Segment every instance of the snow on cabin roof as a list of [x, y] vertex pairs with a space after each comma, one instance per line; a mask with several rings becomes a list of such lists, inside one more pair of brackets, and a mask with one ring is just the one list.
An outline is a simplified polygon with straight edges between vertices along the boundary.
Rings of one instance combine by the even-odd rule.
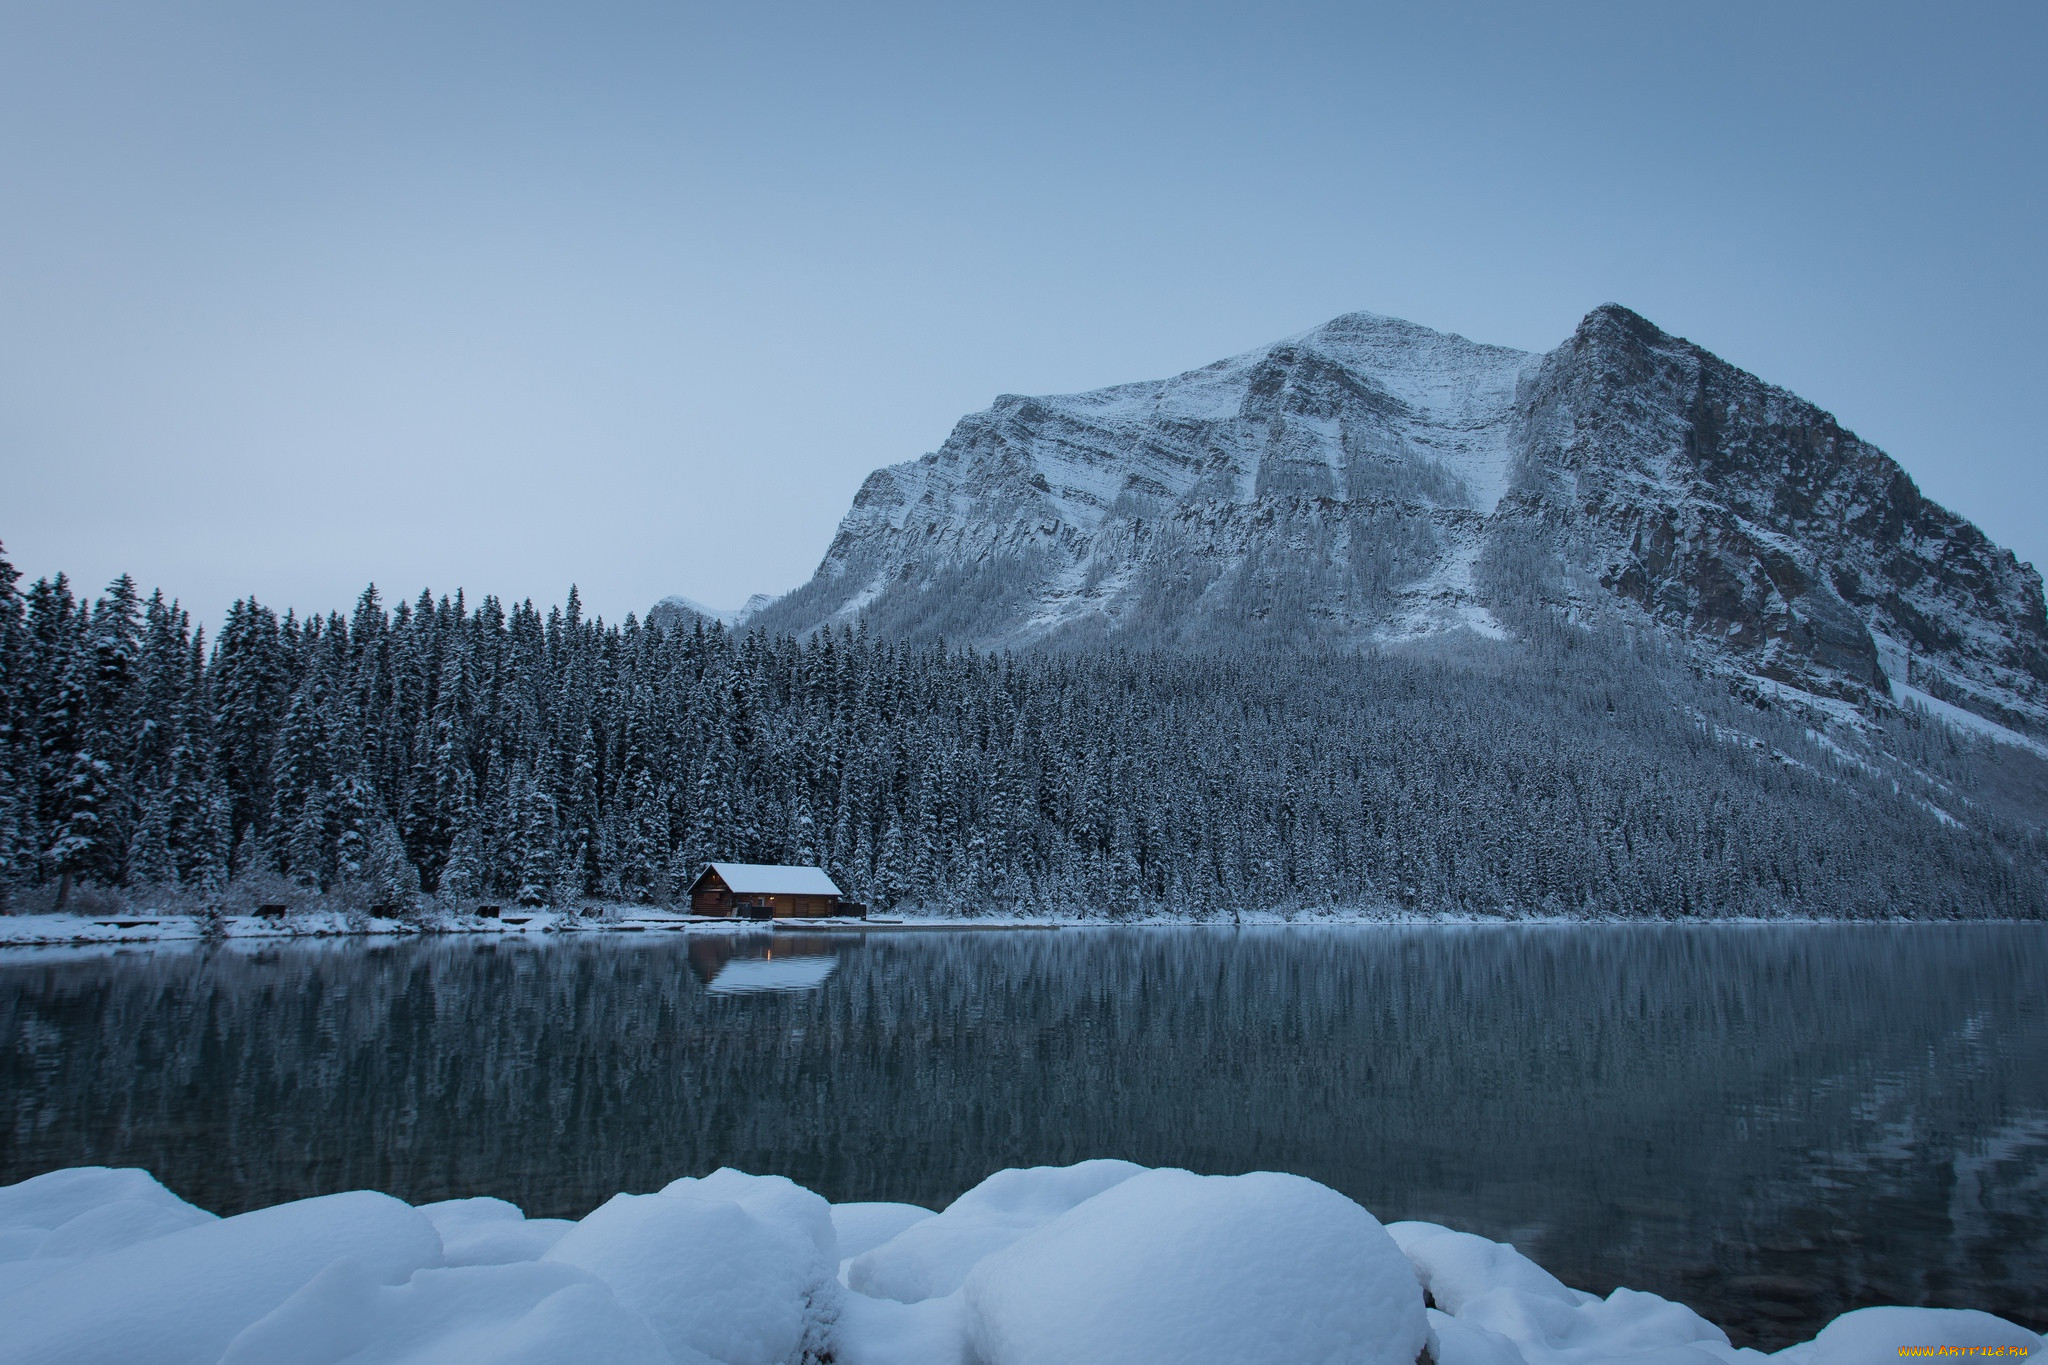
[[743, 895], [808, 895], [839, 896], [843, 893], [823, 870], [814, 866], [789, 866], [712, 862], [708, 866], [718, 874], [732, 892]]

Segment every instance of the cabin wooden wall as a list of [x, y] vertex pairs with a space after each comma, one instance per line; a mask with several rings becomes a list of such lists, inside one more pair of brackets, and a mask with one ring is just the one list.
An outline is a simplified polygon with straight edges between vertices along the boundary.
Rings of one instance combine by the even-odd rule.
[[734, 914], [732, 893], [715, 873], [705, 877], [691, 892], [691, 913], [699, 915], [728, 917]]
[[756, 902], [765, 901], [771, 908], [774, 917], [805, 917], [809, 918], [828, 917], [836, 913], [838, 897], [826, 895], [773, 895], [749, 897]]

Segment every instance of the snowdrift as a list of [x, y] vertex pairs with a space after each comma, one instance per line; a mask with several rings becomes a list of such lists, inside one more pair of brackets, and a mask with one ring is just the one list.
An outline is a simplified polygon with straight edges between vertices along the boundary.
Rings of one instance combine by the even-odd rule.
[[787, 1180], [723, 1170], [645, 1195], [619, 1194], [581, 1220], [529, 1219], [505, 1201], [479, 1197], [416, 1207], [367, 1190], [308, 1199], [221, 1219], [187, 1204], [142, 1171], [75, 1167], [0, 1188], [0, 1362], [202, 1362], [322, 1365], [356, 1362], [659, 1365], [1378, 1365], [1584, 1365], [1622, 1361], [1674, 1365], [1865, 1365], [1923, 1347], [1979, 1348], [1977, 1356], [2016, 1361], [2042, 1345], [2033, 1333], [1983, 1312], [1879, 1307], [1842, 1314], [1814, 1339], [1770, 1356], [1732, 1346], [1723, 1332], [1682, 1305], [1624, 1287], [1603, 1298], [1567, 1287], [1509, 1246], [1423, 1222], [1384, 1226], [1351, 1200], [1302, 1177], [1264, 1172], [1226, 1178], [1093, 1160], [1070, 1167], [1000, 1171], [938, 1213], [904, 1204], [832, 1204]]

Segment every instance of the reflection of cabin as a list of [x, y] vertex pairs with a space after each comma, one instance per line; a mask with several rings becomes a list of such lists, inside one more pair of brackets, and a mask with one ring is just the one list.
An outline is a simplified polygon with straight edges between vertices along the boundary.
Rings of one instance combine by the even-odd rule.
[[701, 916], [766, 918], [827, 917], [840, 913], [841, 891], [821, 868], [712, 862], [705, 867], [690, 889], [691, 912]]
[[822, 984], [836, 966], [835, 945], [830, 935], [780, 931], [772, 935], [707, 933], [689, 935], [688, 960], [692, 972], [716, 994], [727, 994], [810, 989]]

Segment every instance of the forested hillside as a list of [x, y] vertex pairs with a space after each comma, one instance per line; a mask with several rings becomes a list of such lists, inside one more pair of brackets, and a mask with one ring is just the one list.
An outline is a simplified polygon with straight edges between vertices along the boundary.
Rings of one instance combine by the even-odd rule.
[[372, 588], [349, 615], [298, 618], [237, 601], [210, 642], [178, 607], [122, 578], [88, 604], [61, 577], [27, 587], [0, 562], [0, 868], [14, 909], [45, 908], [84, 885], [175, 906], [297, 895], [356, 904], [667, 902], [706, 858], [820, 863], [868, 903], [962, 913], [1190, 914], [1345, 905], [1488, 914], [2041, 916], [2048, 911], [2036, 761], [1905, 719], [1877, 747], [1744, 702], [1665, 656], [1655, 636], [1540, 622], [1513, 645], [1460, 637], [1375, 653], [991, 655], [840, 630], [806, 638], [586, 620], [575, 598], [552, 610], [426, 595], [388, 610]]

